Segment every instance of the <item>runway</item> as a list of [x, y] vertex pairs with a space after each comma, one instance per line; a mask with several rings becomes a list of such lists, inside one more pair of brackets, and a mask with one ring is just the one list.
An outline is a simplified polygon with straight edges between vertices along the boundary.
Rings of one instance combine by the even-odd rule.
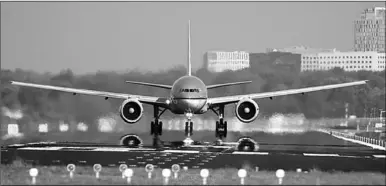
[[89, 143], [60, 143], [53, 142], [49, 143], [32, 143], [13, 145], [7, 146], [1, 149], [1, 163], [6, 164], [18, 159], [23, 159], [25, 162], [37, 165], [66, 165], [70, 163], [88, 166], [98, 163], [104, 166], [119, 166], [119, 164], [126, 164], [130, 167], [143, 167], [147, 164], [152, 164], [160, 168], [170, 168], [172, 164], [177, 164], [195, 169], [206, 168], [216, 169], [223, 168], [238, 168], [247, 167], [252, 168], [259, 167], [260, 170], [275, 170], [279, 169], [290, 170], [295, 170], [299, 168], [306, 170], [318, 169], [324, 171], [360, 171], [385, 172], [385, 151], [377, 150], [368, 147], [360, 146], [352, 146], [344, 147], [332, 145], [328, 146], [284, 144], [259, 144], [259, 151], [253, 152], [237, 151], [230, 146], [206, 146], [204, 145], [178, 148], [170, 147], [166, 147], [162, 149], [157, 149], [149, 147], [135, 148], [126, 148], [116, 145], [105, 145]]

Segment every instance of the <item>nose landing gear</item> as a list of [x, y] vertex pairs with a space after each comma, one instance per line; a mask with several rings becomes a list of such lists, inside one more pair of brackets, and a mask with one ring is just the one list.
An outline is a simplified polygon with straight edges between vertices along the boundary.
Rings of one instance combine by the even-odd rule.
[[189, 121], [185, 122], [185, 140], [183, 141], [185, 146], [187, 146], [192, 145], [194, 141], [191, 138], [191, 137], [193, 134], [193, 121], [192, 123], [191, 119], [193, 115], [193, 114], [189, 112], [185, 114], [187, 118], [187, 120]]

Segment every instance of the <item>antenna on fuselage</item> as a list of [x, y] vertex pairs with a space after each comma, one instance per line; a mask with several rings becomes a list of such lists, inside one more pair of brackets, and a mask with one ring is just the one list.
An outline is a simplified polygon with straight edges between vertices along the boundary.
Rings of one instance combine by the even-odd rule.
[[191, 76], [192, 75], [191, 70], [192, 69], [191, 64], [191, 32], [190, 21], [189, 19], [188, 26], [188, 30], [189, 28], [188, 35], [188, 76]]

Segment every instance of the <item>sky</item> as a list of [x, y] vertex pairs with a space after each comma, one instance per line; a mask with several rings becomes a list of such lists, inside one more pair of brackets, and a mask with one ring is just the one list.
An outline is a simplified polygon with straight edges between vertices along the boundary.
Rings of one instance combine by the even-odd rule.
[[122, 72], [128, 70], [155, 71], [168, 69], [178, 65], [187, 66], [188, 40], [188, 20], [191, 20], [192, 48], [192, 65], [194, 70], [202, 67], [204, 53], [211, 50], [230, 51], [265, 52], [266, 48], [280, 48], [303, 45], [315, 48], [335, 48], [342, 51], [352, 50], [354, 43], [354, 20], [358, 18], [364, 9], [376, 6], [384, 6], [384, 2], [1, 2], [1, 69], [13, 69], [18, 68], [40, 72], [48, 72], [57, 73], [64, 69], [70, 69], [77, 74], [92, 73], [98, 71], [115, 71]]

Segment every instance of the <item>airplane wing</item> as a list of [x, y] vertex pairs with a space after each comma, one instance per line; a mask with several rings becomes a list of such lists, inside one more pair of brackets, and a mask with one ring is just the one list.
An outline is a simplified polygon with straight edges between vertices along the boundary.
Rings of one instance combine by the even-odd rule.
[[250, 83], [253, 81], [243, 81], [241, 82], [235, 82], [229, 83], [219, 84], [209, 85], [205, 88], [210, 89], [221, 87], [228, 86], [237, 85]]
[[52, 90], [70, 93], [74, 94], [79, 94], [95, 96], [105, 97], [105, 99], [110, 98], [124, 99], [133, 98], [138, 99], [140, 102], [149, 104], [154, 105], [158, 105], [163, 106], [166, 102], [166, 98], [154, 97], [150, 96], [134, 95], [130, 94], [118, 93], [99, 91], [83, 89], [70, 88], [57, 86], [45, 85], [30, 83], [20, 82], [14, 81], [10, 81], [10, 84], [25, 87], [39, 88], [41, 89]]
[[128, 83], [140, 85], [149, 86], [161, 88], [168, 89], [172, 89], [172, 86], [170, 85], [159, 84], [149, 83], [144, 82], [130, 81], [126, 81], [126, 83]]
[[244, 98], [257, 99], [266, 98], [270, 98], [280, 96], [292, 95], [296, 94], [312, 92], [318, 91], [325, 90], [340, 88], [354, 86], [366, 84], [367, 80], [363, 80], [365, 81], [359, 81], [347, 83], [336, 84], [319, 86], [303, 88], [295, 89], [283, 90], [279, 91], [269, 92], [251, 94], [241, 95], [227, 96], [212, 98], [208, 98], [208, 103], [211, 105], [227, 104], [232, 103], [238, 102], [240, 100]]

